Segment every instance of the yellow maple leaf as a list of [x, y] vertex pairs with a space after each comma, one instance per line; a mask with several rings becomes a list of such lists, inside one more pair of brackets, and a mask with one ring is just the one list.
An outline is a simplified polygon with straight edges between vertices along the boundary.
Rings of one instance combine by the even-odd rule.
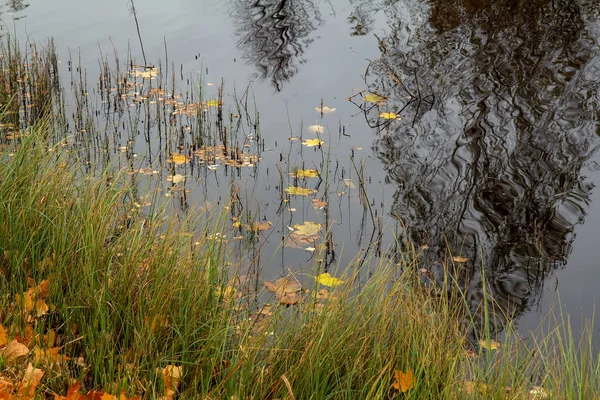
[[375, 103], [381, 105], [385, 104], [387, 102], [388, 98], [374, 93], [370, 93], [364, 96], [363, 95], [363, 99], [368, 102]]
[[344, 281], [335, 277], [332, 276], [328, 273], [323, 273], [315, 277], [315, 280], [320, 284], [325, 285], [323, 286], [333, 287], [341, 285], [345, 282]]
[[394, 370], [394, 376], [396, 380], [392, 385], [392, 387], [404, 393], [413, 388], [416, 383], [416, 379], [413, 375], [413, 371], [409, 368], [407, 372], [405, 372], [398, 370]]
[[220, 102], [217, 100], [209, 100], [206, 104], [207, 107], [219, 107], [217, 106], [222, 105], [222, 102]]
[[182, 154], [176, 153], [171, 153], [171, 157], [169, 160], [169, 162], [171, 162], [177, 165], [181, 165], [189, 162], [191, 158]]
[[392, 112], [385, 112], [379, 114], [379, 118], [386, 119], [400, 119], [400, 117], [396, 114]]
[[317, 139], [309, 139], [307, 140], [302, 142], [302, 144], [308, 147], [311, 147], [320, 146], [326, 142], [321, 141], [323, 140]]
[[302, 224], [297, 224], [293, 225], [294, 234], [298, 236], [311, 236], [315, 235], [319, 233], [321, 228], [321, 224], [313, 222], [307, 221]]
[[482, 348], [489, 350], [495, 350], [499, 348], [500, 347], [500, 343], [499, 342], [492, 339], [489, 340], [489, 344], [487, 340], [483, 339], [482, 339], [478, 341], [480, 342], [479, 343]]
[[301, 170], [303, 169], [299, 169], [289, 174], [297, 178], [313, 178], [317, 177], [320, 173], [316, 170], [312, 169]]
[[308, 196], [309, 195], [318, 192], [315, 190], [306, 188], [302, 188], [293, 186], [291, 186], [283, 190], [290, 195]]

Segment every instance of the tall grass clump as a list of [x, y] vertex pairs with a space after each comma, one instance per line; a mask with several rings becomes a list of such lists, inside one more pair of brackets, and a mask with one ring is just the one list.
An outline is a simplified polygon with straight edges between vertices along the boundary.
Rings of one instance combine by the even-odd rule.
[[[147, 391], [157, 379], [156, 369], [174, 363], [195, 365], [200, 369], [211, 370], [210, 364], [225, 343], [228, 320], [227, 311], [220, 307], [218, 289], [223, 278], [223, 252], [220, 242], [213, 240], [198, 227], [193, 227], [199, 237], [191, 239], [191, 221], [167, 222], [159, 216], [150, 219], [135, 210], [128, 198], [128, 187], [122, 174], [109, 172], [94, 178], [77, 180], [78, 172], [65, 153], [48, 152], [48, 145], [43, 139], [47, 125], [38, 123], [22, 141], [11, 157], [4, 153], [0, 165], [0, 284], [2, 290], [0, 322], [8, 330], [8, 334], [31, 346], [59, 348], [61, 356], [45, 360], [50, 362], [63, 361], [67, 368], [52, 381], [47, 382], [48, 389], [61, 393], [72, 377], [91, 387]], [[50, 331], [57, 340], [49, 346], [45, 342]], [[42, 362], [45, 357], [37, 352], [37, 361]]]

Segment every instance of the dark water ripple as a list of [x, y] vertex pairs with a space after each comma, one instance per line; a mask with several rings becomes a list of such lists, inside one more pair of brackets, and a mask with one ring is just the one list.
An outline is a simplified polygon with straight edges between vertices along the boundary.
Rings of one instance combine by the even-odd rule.
[[[468, 297], [471, 311], [480, 314], [484, 295], [482, 273], [497, 309], [494, 327], [500, 331], [509, 319], [515, 319], [538, 301], [543, 285], [554, 269], [565, 267], [571, 248], [574, 226], [584, 220], [592, 187], [583, 174], [584, 167], [598, 147], [598, 126], [600, 63], [597, 39], [599, 6], [596, 2], [532, 0], [526, 3], [510, 1], [452, 1], [430, 0], [430, 23], [415, 28], [409, 40], [389, 45], [398, 34], [391, 31], [378, 65], [388, 67], [372, 68], [368, 77], [372, 91], [388, 96], [392, 99], [384, 108], [399, 110], [406, 106], [403, 123], [381, 128], [374, 146], [386, 167], [388, 181], [396, 183], [394, 214], [406, 224], [408, 239], [430, 245], [422, 260], [442, 279], [442, 262], [448, 251], [468, 257], [466, 264], [456, 264], [456, 276]], [[391, 77], [391, 70], [418, 100], [408, 104], [407, 94]], [[374, 123], [377, 118], [378, 109], [365, 111], [365, 117]], [[435, 99], [432, 105], [425, 101], [428, 95]], [[390, 20], [401, 16], [388, 12]]]

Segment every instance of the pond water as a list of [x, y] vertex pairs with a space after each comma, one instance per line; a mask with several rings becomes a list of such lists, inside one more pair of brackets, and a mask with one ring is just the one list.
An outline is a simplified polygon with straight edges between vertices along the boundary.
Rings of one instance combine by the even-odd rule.
[[[255, 129], [257, 114], [248, 110], [243, 143], [261, 159], [250, 167], [229, 169], [221, 163], [200, 163], [177, 172], [186, 177], [189, 186], [176, 196], [181, 210], [189, 204], [226, 205], [232, 181], [243, 209], [233, 220], [245, 214], [271, 226], [262, 232], [248, 258], [270, 277], [289, 272], [311, 276], [312, 246], [324, 245], [322, 268], [361, 267], [355, 254], [375, 247], [375, 255], [388, 254], [395, 237], [417, 244], [424, 276], [437, 281], [443, 278], [442, 262], [454, 259], [455, 277], [474, 311], [483, 302], [483, 275], [493, 298], [507, 314], [494, 322], [499, 333], [510, 319], [523, 333], [535, 328], [559, 297], [578, 331], [582, 319], [592, 317], [600, 280], [600, 191], [600, 157], [598, 150], [600, 127], [600, 6], [596, 0], [532, 0], [525, 2], [506, 0], [330, 0], [137, 1], [134, 13], [129, 0], [96, 1], [7, 1], [0, 12], [5, 29], [40, 42], [53, 36], [67, 87], [73, 60], [79, 59], [92, 88], [102, 69], [98, 59], [131, 54], [137, 64], [162, 65], [176, 72], [184, 91], [188, 77], [198, 78], [206, 99], [217, 98], [222, 77], [224, 110], [249, 87], [247, 101], [259, 111], [260, 129]], [[166, 148], [202, 158], [197, 145], [182, 137], [179, 144], [163, 143], [156, 135], [140, 133], [118, 138], [115, 153], [123, 145], [152, 169], [165, 164], [157, 149]], [[332, 235], [288, 245], [289, 227], [309, 221], [321, 223]], [[319, 169], [322, 178], [299, 184], [287, 174], [296, 167]], [[286, 196], [281, 190], [295, 184], [315, 190], [310, 196]], [[319, 137], [325, 144], [307, 148], [301, 142]], [[336, 110], [320, 113], [323, 106]]]

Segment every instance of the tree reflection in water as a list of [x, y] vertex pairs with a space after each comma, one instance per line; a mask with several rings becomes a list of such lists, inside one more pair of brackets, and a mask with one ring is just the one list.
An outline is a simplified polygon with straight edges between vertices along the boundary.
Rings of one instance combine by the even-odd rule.
[[237, 22], [237, 30], [239, 37], [238, 45], [242, 50], [248, 63], [255, 65], [261, 79], [270, 79], [278, 92], [282, 89], [282, 84], [291, 79], [297, 72], [300, 64], [304, 63], [303, 55], [312, 40], [309, 36], [311, 32], [315, 30], [321, 22], [321, 17], [318, 4], [304, 0], [261, 0], [247, 1], [241, 0], [234, 3], [235, 11], [233, 15]]
[[23, 0], [8, 0], [0, 7], [0, 16], [5, 13], [12, 14], [12, 18], [16, 20], [20, 19], [24, 17], [24, 15], [14, 15], [24, 10], [29, 7], [29, 3], [24, 3]]
[[[573, 238], [574, 225], [583, 221], [592, 187], [582, 174], [587, 162], [596, 149], [600, 130], [598, 123], [600, 70], [598, 2], [590, 0], [530, 0], [526, 2], [507, 0], [429, 0], [429, 20], [418, 26], [410, 26], [410, 20], [401, 20], [411, 8], [411, 0], [385, 5], [391, 31], [381, 41], [382, 57], [369, 70], [367, 80], [371, 91], [390, 97], [387, 105], [364, 111], [371, 124], [376, 124], [379, 111], [398, 111], [408, 103], [406, 93], [394, 79], [400, 79], [418, 99], [435, 96], [433, 105], [414, 100], [403, 112], [404, 119], [379, 129], [374, 147], [386, 167], [387, 181], [397, 185], [392, 213], [406, 224], [408, 239], [430, 246], [422, 255], [422, 265], [431, 267], [436, 280], [443, 279], [442, 261], [448, 252], [469, 258], [465, 264], [455, 264], [457, 279], [478, 322], [482, 322], [484, 270], [488, 295], [498, 307], [491, 326], [497, 332], [539, 301], [544, 283], [554, 269], [565, 266]], [[422, 7], [422, 2], [413, 2], [415, 7]]]

